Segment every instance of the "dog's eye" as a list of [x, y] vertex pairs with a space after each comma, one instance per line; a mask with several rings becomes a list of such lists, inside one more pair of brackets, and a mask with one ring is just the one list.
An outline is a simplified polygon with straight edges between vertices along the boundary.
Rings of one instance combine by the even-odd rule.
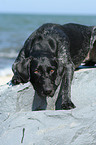
[[35, 70], [34, 73], [37, 74], [40, 72], [37, 70]]
[[51, 73], [55, 73], [54, 72], [53, 68], [52, 70], [50, 70]]

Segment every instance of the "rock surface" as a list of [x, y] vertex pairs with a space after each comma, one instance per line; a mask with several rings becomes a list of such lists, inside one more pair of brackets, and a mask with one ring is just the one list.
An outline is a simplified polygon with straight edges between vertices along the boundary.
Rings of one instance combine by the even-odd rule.
[[34, 91], [30, 83], [29, 83], [22, 85], [23, 84], [16, 86], [13, 87], [6, 84], [7, 85], [0, 86], [0, 145], [17, 145], [21, 144], [26, 145], [96, 145], [96, 69], [90, 69], [88, 70], [75, 72], [75, 73], [72, 85], [72, 100], [76, 106], [76, 109], [68, 111], [57, 111], [53, 110], [58, 90], [53, 98], [48, 98], [47, 101], [48, 103], [47, 110], [43, 111], [30, 111], [32, 110], [36, 110], [33, 108], [43, 106], [43, 108], [40, 109], [44, 109], [45, 102], [41, 102], [43, 101], [37, 96], [38, 101], [34, 100]]

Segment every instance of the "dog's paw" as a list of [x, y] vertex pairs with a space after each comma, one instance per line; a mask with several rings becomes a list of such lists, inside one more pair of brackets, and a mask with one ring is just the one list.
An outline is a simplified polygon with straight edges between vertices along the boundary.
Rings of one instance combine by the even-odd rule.
[[16, 85], [20, 84], [19, 81], [18, 81], [14, 79], [14, 80], [11, 81], [11, 83], [13, 86]]
[[66, 102], [65, 102], [61, 105], [61, 109], [64, 110], [68, 110], [76, 108], [76, 106], [70, 101]]
[[17, 85], [21, 83], [21, 81], [19, 77], [17, 76], [18, 77], [14, 76], [13, 77], [11, 81], [12, 85]]

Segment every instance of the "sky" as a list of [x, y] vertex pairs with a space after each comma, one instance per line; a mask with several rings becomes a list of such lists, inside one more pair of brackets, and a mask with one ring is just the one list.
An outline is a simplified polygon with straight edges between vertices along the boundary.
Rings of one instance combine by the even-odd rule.
[[0, 0], [0, 13], [22, 13], [39, 14], [72, 14], [79, 15], [77, 14], [84, 15], [96, 15], [96, 0]]

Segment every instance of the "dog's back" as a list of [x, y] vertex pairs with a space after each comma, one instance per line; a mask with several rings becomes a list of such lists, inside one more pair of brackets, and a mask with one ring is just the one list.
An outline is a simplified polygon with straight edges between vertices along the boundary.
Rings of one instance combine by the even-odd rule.
[[67, 36], [68, 36], [70, 45], [69, 49], [71, 57], [72, 60], [74, 64], [78, 66], [86, 57], [90, 49], [90, 44], [92, 32], [93, 27], [86, 26], [84, 25], [70, 23], [68, 24], [63, 25], [64, 34], [65, 32]]

